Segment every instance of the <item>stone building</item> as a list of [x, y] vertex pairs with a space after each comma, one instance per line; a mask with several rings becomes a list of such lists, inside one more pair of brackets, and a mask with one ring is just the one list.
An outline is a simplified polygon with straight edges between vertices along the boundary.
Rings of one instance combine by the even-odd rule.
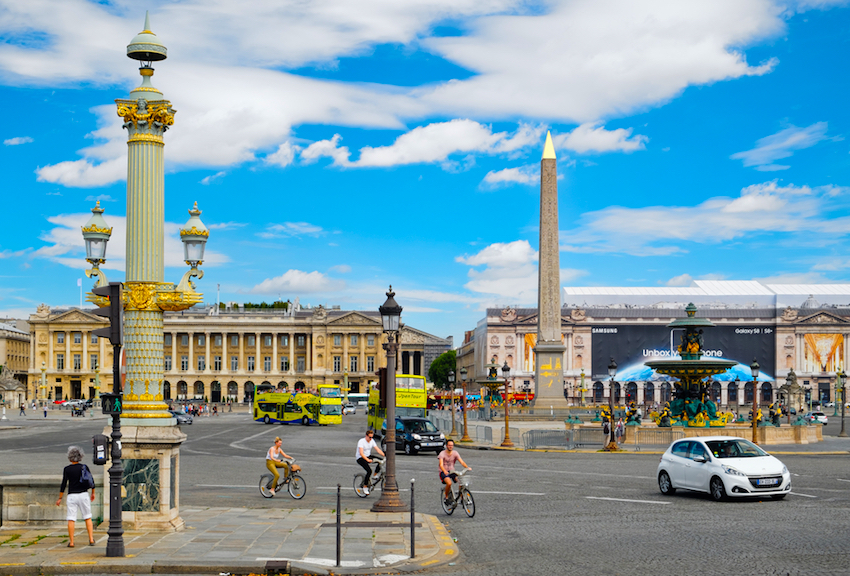
[[30, 351], [30, 336], [27, 324], [23, 321], [8, 320], [0, 325], [0, 364], [2, 368], [3, 377], [0, 383], [0, 395], [7, 406], [18, 407], [26, 398], [26, 388]]
[[[344, 383], [346, 375], [351, 392], [365, 391], [368, 383], [375, 380], [375, 371], [387, 363], [382, 345], [385, 340], [378, 311], [346, 311], [321, 307], [291, 311], [282, 309], [240, 309], [236, 306], [223, 309], [209, 308], [164, 313], [164, 369], [163, 396], [165, 400], [192, 399], [250, 401], [256, 389], [264, 387], [313, 390], [323, 383]], [[101, 318], [79, 309], [50, 311], [44, 306], [30, 320], [36, 344], [29, 368], [31, 393], [37, 392], [43, 361], [49, 397], [91, 397], [98, 385], [101, 392], [111, 389], [112, 353], [107, 341], [99, 342], [90, 332], [105, 325]], [[452, 342], [405, 325], [402, 329], [398, 362], [399, 372], [426, 375], [432, 358], [451, 348]]]

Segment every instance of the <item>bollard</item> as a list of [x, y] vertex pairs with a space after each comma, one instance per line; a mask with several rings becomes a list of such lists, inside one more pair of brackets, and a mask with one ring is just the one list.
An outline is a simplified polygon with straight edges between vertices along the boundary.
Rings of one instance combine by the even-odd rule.
[[411, 479], [411, 484], [410, 517], [410, 549], [411, 547], [410, 557], [411, 559], [415, 557], [415, 517], [414, 494], [414, 487], [415, 479]]
[[339, 567], [341, 563], [341, 512], [340, 508], [341, 504], [341, 486], [338, 482], [337, 489], [337, 500], [336, 523], [336, 566]]

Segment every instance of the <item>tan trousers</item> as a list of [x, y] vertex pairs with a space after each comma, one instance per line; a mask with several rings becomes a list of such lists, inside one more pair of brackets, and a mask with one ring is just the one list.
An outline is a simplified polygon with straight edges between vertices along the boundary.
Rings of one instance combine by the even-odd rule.
[[276, 489], [279, 482], [280, 476], [276, 468], [284, 468], [284, 478], [288, 477], [290, 468], [288, 462], [277, 462], [273, 460], [266, 459], [266, 463], [267, 467], [274, 477], [273, 482], [272, 489]]

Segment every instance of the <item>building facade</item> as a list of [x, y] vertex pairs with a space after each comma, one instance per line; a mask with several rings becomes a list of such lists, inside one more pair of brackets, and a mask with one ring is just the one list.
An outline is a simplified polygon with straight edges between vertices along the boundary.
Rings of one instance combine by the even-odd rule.
[[10, 320], [0, 324], [0, 363], [7, 372], [22, 383], [26, 385], [30, 353], [30, 337], [28, 325], [23, 321]]
[[[195, 400], [249, 402], [258, 388], [285, 388], [289, 390], [316, 390], [319, 384], [347, 383], [351, 392], [366, 391], [369, 382], [375, 381], [377, 369], [386, 365], [386, 354], [381, 344], [386, 342], [378, 311], [345, 311], [320, 307], [303, 310], [212, 308], [164, 313], [164, 377], [162, 386], [163, 400]], [[99, 344], [90, 332], [105, 325], [101, 318], [79, 309], [55, 311], [40, 307], [30, 321], [36, 346], [30, 365], [30, 391], [36, 394], [41, 381], [43, 361], [48, 398], [91, 398], [95, 392], [111, 391], [112, 373], [112, 352], [108, 343]], [[439, 338], [409, 326], [402, 326], [398, 364], [400, 372], [426, 375], [432, 358], [451, 348], [451, 340]]]

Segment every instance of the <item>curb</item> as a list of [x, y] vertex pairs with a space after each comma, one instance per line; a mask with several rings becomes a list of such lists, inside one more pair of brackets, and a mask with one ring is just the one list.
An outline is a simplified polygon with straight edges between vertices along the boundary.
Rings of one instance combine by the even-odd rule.
[[[492, 445], [472, 443], [463, 443], [457, 442], [455, 447], [484, 451], [489, 450], [544, 453], [609, 454], [649, 455], [656, 456], [663, 454], [666, 449], [632, 450], [624, 449], [614, 452], [609, 452], [599, 449], [589, 449], [591, 450], [577, 449], [541, 448], [529, 449], [525, 449], [517, 447], [509, 448], [502, 447], [498, 445]], [[797, 451], [792, 450], [776, 451], [770, 450], [768, 445], [768, 452], [773, 455], [829, 456], [844, 455], [850, 455], [850, 450]]]

